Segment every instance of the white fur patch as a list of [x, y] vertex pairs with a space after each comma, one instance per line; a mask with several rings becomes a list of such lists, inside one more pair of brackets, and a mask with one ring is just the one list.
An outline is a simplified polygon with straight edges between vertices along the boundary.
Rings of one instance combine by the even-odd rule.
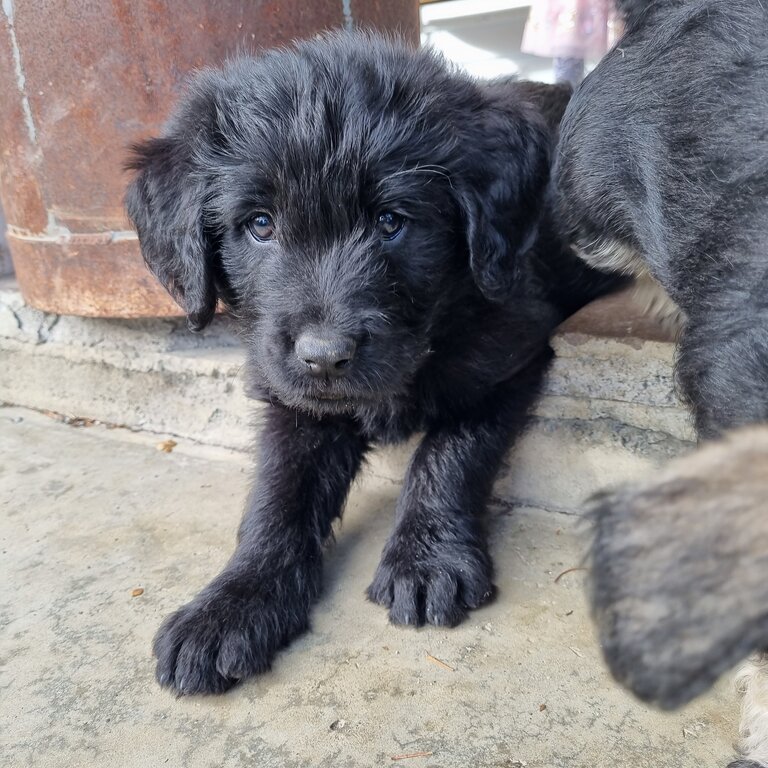
[[751, 659], [739, 668], [736, 675], [736, 687], [743, 696], [738, 749], [745, 759], [751, 760], [768, 768], [768, 655], [762, 654]]
[[636, 276], [646, 271], [644, 262], [637, 250], [617, 240], [605, 240], [599, 238], [587, 245], [574, 246], [574, 250], [581, 259], [591, 266], [608, 271], [617, 272]]

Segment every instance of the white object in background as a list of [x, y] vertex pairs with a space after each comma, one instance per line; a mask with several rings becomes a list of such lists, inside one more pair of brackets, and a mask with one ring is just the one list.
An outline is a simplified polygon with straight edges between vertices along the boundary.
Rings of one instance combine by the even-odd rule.
[[421, 25], [427, 25], [451, 19], [505, 11], [518, 8], [527, 8], [531, 5], [530, 0], [443, 0], [445, 1], [431, 3], [421, 6]]
[[519, 73], [519, 65], [511, 59], [498, 56], [495, 52], [471, 45], [462, 40], [449, 30], [436, 30], [429, 34], [422, 35], [422, 44], [431, 46], [442, 53], [447, 59], [458, 64], [473, 76], [486, 79], [507, 75], [515, 75]]
[[521, 53], [520, 47], [531, 1], [515, 0], [444, 0], [421, 6], [422, 44], [433, 47], [473, 76], [486, 79], [502, 76], [516, 76], [520, 78], [552, 82], [552, 60]]

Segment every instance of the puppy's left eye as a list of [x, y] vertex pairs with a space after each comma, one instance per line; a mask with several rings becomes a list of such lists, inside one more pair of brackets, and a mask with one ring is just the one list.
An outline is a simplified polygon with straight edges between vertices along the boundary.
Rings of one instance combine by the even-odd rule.
[[249, 221], [246, 226], [251, 235], [258, 241], [265, 242], [274, 239], [274, 224], [271, 217], [264, 212], [260, 212]]
[[405, 222], [404, 217], [396, 213], [389, 211], [384, 211], [379, 214], [377, 218], [377, 228], [383, 240], [392, 240], [398, 236], [402, 230]]

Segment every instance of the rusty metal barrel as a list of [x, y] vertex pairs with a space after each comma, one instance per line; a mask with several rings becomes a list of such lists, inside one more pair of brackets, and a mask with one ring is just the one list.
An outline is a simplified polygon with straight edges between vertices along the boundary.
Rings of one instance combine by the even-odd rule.
[[0, 10], [0, 194], [7, 221], [7, 236], [18, 284], [26, 301], [40, 309], [56, 313], [106, 317], [141, 317], [179, 314], [179, 310], [144, 267], [136, 237], [126, 220], [122, 200], [127, 178], [122, 169], [129, 143], [156, 133], [179, 95], [191, 70], [220, 62], [235, 53], [262, 49], [331, 28], [360, 26], [398, 32], [418, 42], [418, 1], [414, 0], [122, 0], [3, 0]]

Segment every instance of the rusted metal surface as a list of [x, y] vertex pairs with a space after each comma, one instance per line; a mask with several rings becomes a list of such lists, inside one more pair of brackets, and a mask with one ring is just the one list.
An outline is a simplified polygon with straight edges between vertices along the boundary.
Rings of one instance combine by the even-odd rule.
[[[415, 45], [419, 43], [420, 24], [419, 19], [419, 4], [417, 0], [349, 0], [348, 5], [351, 11], [351, 24], [372, 27], [398, 33]], [[343, 7], [347, 8], [347, 2], [342, 2]]]
[[0, 117], [0, 190], [8, 224], [8, 239], [21, 291], [31, 304], [47, 311], [81, 315], [134, 317], [178, 314], [179, 310], [145, 270], [136, 241], [123, 212], [122, 199], [127, 178], [122, 169], [127, 147], [134, 140], [156, 133], [176, 99], [190, 70], [219, 62], [237, 51], [255, 51], [334, 27], [365, 26], [397, 31], [416, 42], [418, 37], [418, 0], [188, 0], [182, 3], [169, 0], [3, 0], [0, 13], [0, 93], [4, 94]]
[[64, 244], [46, 244], [18, 241], [13, 244], [14, 261], [17, 281], [27, 301], [34, 306], [49, 312], [99, 317], [145, 317], [179, 315], [181, 311], [166, 294], [143, 264], [135, 241], [127, 241], [105, 245], [84, 245], [77, 242]]

